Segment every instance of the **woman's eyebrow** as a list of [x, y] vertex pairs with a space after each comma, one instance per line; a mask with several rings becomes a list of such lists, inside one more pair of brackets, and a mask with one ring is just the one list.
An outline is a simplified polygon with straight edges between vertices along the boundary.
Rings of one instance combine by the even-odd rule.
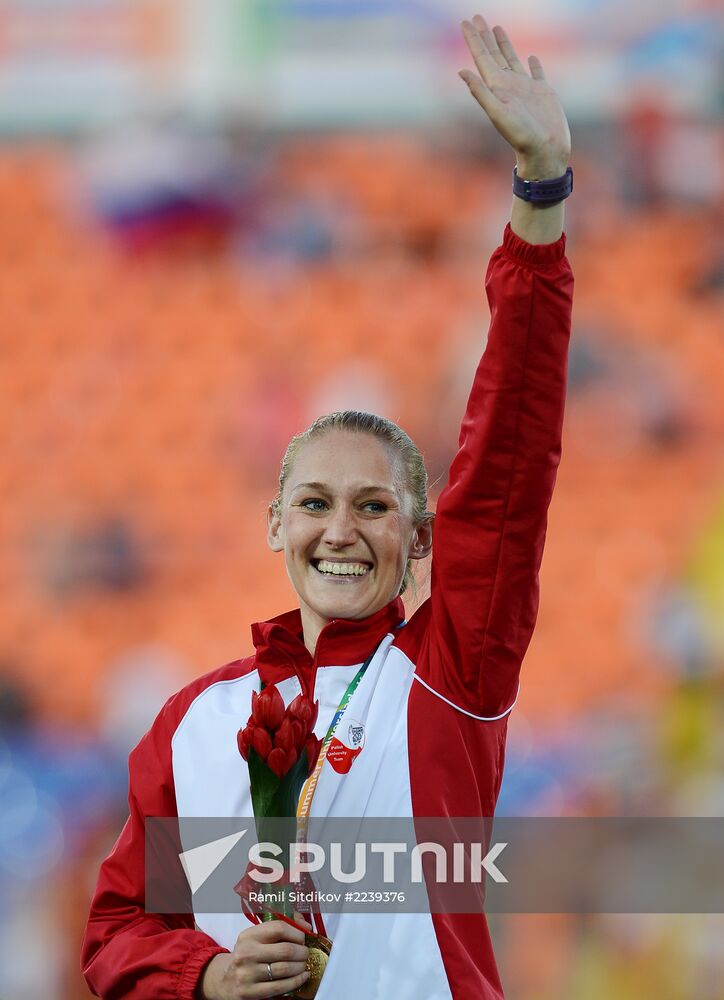
[[[362, 484], [355, 489], [356, 493], [377, 492], [387, 493], [391, 495], [397, 497], [397, 491], [387, 486], [371, 483], [369, 484]], [[316, 482], [304, 482], [293, 486], [292, 493], [299, 489], [309, 489], [318, 490], [329, 493], [332, 488], [324, 483]]]

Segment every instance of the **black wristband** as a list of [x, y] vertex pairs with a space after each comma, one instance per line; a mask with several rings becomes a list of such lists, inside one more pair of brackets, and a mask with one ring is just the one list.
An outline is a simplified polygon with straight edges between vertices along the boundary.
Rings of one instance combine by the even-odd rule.
[[513, 170], [513, 194], [526, 202], [549, 205], [558, 203], [568, 197], [573, 192], [573, 173], [572, 168], [568, 167], [565, 174], [558, 178], [543, 180], [525, 180], [519, 177], [516, 166]]

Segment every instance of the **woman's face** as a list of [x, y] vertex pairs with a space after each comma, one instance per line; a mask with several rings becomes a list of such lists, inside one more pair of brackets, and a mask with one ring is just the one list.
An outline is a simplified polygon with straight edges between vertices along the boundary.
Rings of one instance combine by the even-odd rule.
[[332, 429], [301, 446], [294, 457], [283, 492], [280, 517], [270, 509], [268, 542], [274, 551], [284, 551], [288, 574], [299, 598], [306, 635], [308, 623], [317, 630], [333, 618], [361, 619], [376, 613], [399, 593], [408, 558], [423, 559], [431, 548], [431, 524], [414, 525], [412, 497], [404, 485], [401, 463], [386, 445], [371, 434]]

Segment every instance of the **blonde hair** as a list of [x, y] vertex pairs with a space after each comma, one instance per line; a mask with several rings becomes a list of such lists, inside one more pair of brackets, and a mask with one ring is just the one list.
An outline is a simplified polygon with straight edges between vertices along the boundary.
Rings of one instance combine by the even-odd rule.
[[[390, 420], [365, 411], [348, 410], [338, 411], [319, 417], [304, 431], [296, 435], [290, 440], [281, 463], [278, 492], [270, 504], [275, 515], [281, 516], [282, 495], [295, 455], [302, 445], [332, 430], [348, 431], [368, 434], [380, 440], [390, 448], [401, 460], [405, 476], [405, 486], [413, 499], [413, 518], [416, 526], [433, 519], [434, 514], [427, 509], [428, 475], [421, 452], [406, 432]], [[409, 585], [416, 588], [412, 570], [412, 560], [408, 559], [399, 594], [403, 594]]]

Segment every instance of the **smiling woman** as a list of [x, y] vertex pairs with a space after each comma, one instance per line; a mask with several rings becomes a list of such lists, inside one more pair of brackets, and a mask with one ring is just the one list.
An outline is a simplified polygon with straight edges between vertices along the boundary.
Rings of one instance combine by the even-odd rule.
[[[307, 783], [288, 800], [306, 817], [491, 817], [500, 790], [507, 719], [517, 697], [519, 670], [535, 624], [547, 512], [559, 463], [573, 281], [565, 255], [563, 200], [571, 192], [570, 139], [565, 115], [535, 56], [526, 71], [501, 27], [491, 31], [479, 15], [462, 28], [478, 73], [460, 72], [475, 99], [516, 155], [512, 218], [488, 267], [486, 286], [492, 320], [462, 424], [458, 449], [433, 519], [427, 508], [427, 479], [421, 454], [400, 427], [371, 414], [345, 412], [324, 416], [291, 442], [282, 463], [278, 493], [268, 510], [268, 542], [283, 557], [300, 606], [252, 627], [255, 653], [203, 676], [171, 698], [130, 758], [129, 820], [101, 870], [83, 945], [83, 967], [89, 985], [103, 999], [249, 1000], [282, 995], [313, 997], [304, 964], [313, 960], [300, 925], [281, 919], [248, 927], [242, 912], [206, 912], [197, 906], [184, 913], [146, 913], [144, 852], [147, 817], [253, 817], [250, 769], [260, 754], [284, 759]], [[402, 996], [433, 1000], [500, 1000], [503, 995], [484, 915], [427, 909], [422, 912], [332, 912], [307, 914], [333, 943], [317, 995], [320, 1000], [388, 1000]], [[432, 551], [431, 595], [407, 621], [402, 601], [411, 563]], [[319, 750], [315, 764], [297, 752], [305, 742]]]
[[361, 619], [371, 616], [404, 592], [409, 581], [411, 561], [425, 558], [432, 551], [432, 514], [427, 509], [427, 475], [420, 452], [408, 436], [393, 423], [375, 415], [346, 410], [320, 418], [305, 432], [293, 438], [282, 461], [278, 495], [269, 506], [268, 539], [271, 549], [285, 553], [287, 571], [299, 599], [305, 646], [313, 654], [321, 628], [334, 618]]

